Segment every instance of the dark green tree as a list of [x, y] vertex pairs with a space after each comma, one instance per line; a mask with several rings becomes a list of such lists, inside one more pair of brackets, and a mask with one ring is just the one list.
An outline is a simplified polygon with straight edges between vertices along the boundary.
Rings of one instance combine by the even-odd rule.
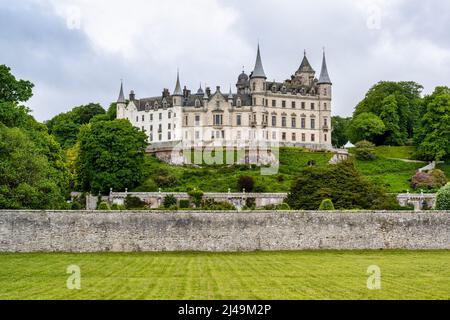
[[79, 136], [79, 156], [76, 165], [76, 176], [83, 191], [90, 191], [96, 193], [100, 192], [104, 193], [108, 192], [110, 188], [117, 190], [131, 189], [135, 187], [143, 180], [144, 176], [145, 150], [147, 146], [147, 138], [145, 134], [132, 126], [127, 120], [115, 120], [109, 121], [97, 122], [82, 126]]
[[350, 139], [347, 133], [347, 131], [351, 121], [351, 118], [344, 118], [339, 116], [336, 116], [332, 117], [332, 125], [333, 129], [332, 138], [332, 145], [339, 148], [344, 146]]
[[292, 209], [299, 210], [317, 210], [321, 205], [323, 200], [330, 199], [337, 210], [364, 209], [388, 209], [397, 208], [396, 200], [385, 193], [383, 189], [367, 181], [357, 170], [351, 160], [337, 165], [331, 165], [326, 168], [321, 168], [313, 167], [303, 170], [297, 180], [293, 183], [287, 202]]
[[422, 118], [419, 129], [415, 138], [416, 143], [418, 146], [417, 156], [422, 159], [430, 161], [435, 160], [445, 160], [450, 159], [450, 89], [447, 87], [437, 87], [433, 93], [433, 94], [424, 98], [425, 112]]

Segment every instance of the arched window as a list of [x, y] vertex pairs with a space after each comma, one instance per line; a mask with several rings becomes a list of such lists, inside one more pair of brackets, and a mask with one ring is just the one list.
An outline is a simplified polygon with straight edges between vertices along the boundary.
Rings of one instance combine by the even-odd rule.
[[253, 82], [253, 91], [256, 91], [256, 84], [257, 83]]

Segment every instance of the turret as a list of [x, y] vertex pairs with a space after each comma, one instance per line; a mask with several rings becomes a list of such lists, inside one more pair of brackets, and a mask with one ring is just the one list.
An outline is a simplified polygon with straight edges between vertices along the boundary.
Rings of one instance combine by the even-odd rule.
[[315, 75], [315, 71], [312, 67], [307, 58], [306, 54], [306, 50], [305, 49], [303, 59], [299, 68], [296, 72], [294, 77], [296, 78], [296, 82], [300, 84], [308, 87], [312, 85], [314, 81]]
[[228, 96], [228, 101], [232, 107], [233, 105], [233, 96], [231, 87], [230, 85], [230, 90]]
[[250, 77], [250, 89], [252, 93], [261, 93], [265, 91], [265, 85], [267, 77], [266, 77], [262, 62], [260, 51], [260, 47], [258, 43], [257, 56], [254, 70], [252, 73]]
[[319, 90], [319, 95], [323, 98], [327, 99], [331, 99], [332, 97], [332, 83], [329, 76], [327, 68], [326, 58], [325, 53], [325, 49], [323, 53], [323, 58], [321, 72], [319, 80], [317, 84], [318, 84]]
[[183, 93], [181, 89], [180, 81], [179, 76], [179, 70], [177, 73], [177, 77], [176, 86], [174, 92], [172, 96], [173, 98], [173, 105], [176, 106], [182, 106], [182, 103]]
[[126, 101], [125, 99], [123, 87], [123, 83], [121, 80], [121, 83], [119, 95], [117, 102], [117, 117], [118, 119], [122, 119], [125, 118]]

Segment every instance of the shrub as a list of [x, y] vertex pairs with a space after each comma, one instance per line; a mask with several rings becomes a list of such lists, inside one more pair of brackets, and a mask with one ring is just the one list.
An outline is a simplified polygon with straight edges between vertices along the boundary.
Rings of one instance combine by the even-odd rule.
[[167, 208], [169, 210], [173, 211], [177, 211], [178, 210], [178, 206], [176, 205], [177, 204], [173, 205]]
[[436, 201], [436, 209], [439, 210], [450, 210], [450, 183], [449, 183], [438, 191]]
[[97, 210], [103, 211], [107, 211], [111, 210], [107, 202], [100, 202], [100, 204], [98, 206]]
[[292, 186], [286, 202], [295, 210], [317, 210], [320, 206], [323, 199], [331, 199], [334, 205], [337, 210], [368, 209], [374, 209], [383, 205], [388, 206], [393, 204], [391, 199], [382, 188], [373, 184], [360, 174], [355, 167], [353, 162], [349, 161], [345, 161], [337, 165], [329, 166], [322, 168], [313, 167], [302, 170], [299, 176]]
[[225, 201], [223, 202], [217, 202], [212, 199], [209, 199], [205, 201], [203, 208], [205, 210], [215, 210], [219, 211], [224, 210], [222, 211], [231, 210], [236, 210], [236, 208], [230, 203]]
[[179, 203], [179, 208], [182, 209], [186, 209], [190, 208], [190, 201], [188, 200], [180, 200]]
[[238, 181], [238, 187], [240, 191], [243, 191], [245, 189], [246, 192], [252, 192], [254, 188], [255, 184], [253, 177], [247, 176], [241, 176]]
[[276, 208], [277, 210], [286, 211], [291, 210], [291, 208], [289, 204], [285, 202], [283, 202], [283, 203], [277, 206]]
[[443, 187], [447, 183], [447, 179], [443, 171], [437, 169], [427, 172], [417, 172], [413, 177], [411, 181], [411, 187], [415, 189], [434, 189]]
[[192, 198], [192, 201], [196, 207], [196, 208], [200, 208], [202, 205], [203, 198], [204, 194], [203, 191], [202, 191], [195, 188], [192, 190], [188, 191], [189, 196]]
[[177, 206], [177, 200], [175, 196], [173, 195], [168, 195], [164, 198], [163, 203], [163, 207], [166, 208], [170, 208], [174, 206]]
[[177, 177], [172, 175], [166, 170], [160, 170], [157, 176], [154, 177], [154, 181], [158, 187], [162, 188], [167, 187], [173, 187], [177, 185], [179, 181]]
[[116, 211], [122, 211], [126, 209], [124, 205], [114, 204], [111, 206], [111, 210]]
[[266, 186], [261, 184], [257, 184], [254, 188], [254, 192], [259, 193], [265, 193], [267, 190]]
[[331, 211], [335, 210], [334, 205], [331, 199], [324, 199], [321, 204], [319, 208], [319, 210], [326, 211]]
[[254, 198], [247, 198], [246, 201], [245, 208], [243, 209], [250, 210], [255, 210], [256, 208], [256, 199]]
[[132, 210], [134, 209], [136, 210], [143, 209], [146, 207], [146, 203], [139, 198], [130, 196], [127, 196], [126, 200], [125, 198], [125, 205], [126, 209]]
[[82, 208], [81, 204], [78, 202], [73, 202], [71, 205], [71, 210], [81, 210]]
[[356, 144], [355, 152], [354, 150], [356, 159], [368, 161], [377, 159], [376, 158], [376, 156], [374, 152], [375, 150], [375, 145], [372, 143], [368, 141], [361, 141]]

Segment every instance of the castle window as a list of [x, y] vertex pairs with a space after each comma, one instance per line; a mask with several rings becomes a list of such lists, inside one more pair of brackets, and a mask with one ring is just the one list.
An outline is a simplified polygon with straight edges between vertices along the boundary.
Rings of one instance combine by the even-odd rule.
[[238, 114], [236, 120], [237, 126], [241, 126], [242, 124], [242, 115], [240, 114]]
[[276, 131], [273, 131], [272, 134], [272, 140], [276, 140], [277, 138], [277, 136]]
[[189, 120], [188, 122], [189, 118], [187, 114], [185, 117], [185, 126], [188, 126], [189, 122]]
[[265, 106], [268, 107], [268, 99], [265, 99]]
[[170, 111], [168, 114], [168, 119], [171, 119], [172, 118], [172, 114]]
[[315, 110], [315, 104], [313, 103], [311, 103], [311, 110]]
[[168, 132], [168, 140], [171, 140], [171, 132]]
[[301, 102], [301, 108], [304, 109], [306, 108], [306, 106], [305, 102]]
[[195, 139], [198, 140], [200, 139], [200, 132], [199, 131], [195, 131]]
[[142, 122], [145, 122], [145, 115], [142, 115]]
[[306, 142], [306, 134], [303, 133], [302, 136], [302, 142]]
[[223, 123], [223, 115], [222, 115], [217, 114], [213, 116], [214, 124], [216, 126], [221, 126]]
[[282, 108], [286, 108], [286, 102], [284, 99], [282, 102]]
[[277, 90], [276, 85], [274, 84], [271, 89], [272, 89], [272, 91], [274, 94]]
[[140, 117], [136, 116], [136, 122], [139, 122], [139, 118]]
[[327, 96], [327, 90], [325, 87], [323, 91], [324, 96]]
[[292, 105], [291, 103], [293, 109], [297, 108], [296, 107], [296, 102], [294, 101], [292, 101]]
[[200, 126], [200, 115], [195, 115], [195, 126]]
[[277, 117], [278, 116], [274, 115], [272, 117], [272, 127], [276, 127], [277, 125]]
[[153, 140], [153, 133], [150, 133], [149, 139], [151, 143]]
[[150, 114], [150, 121], [153, 121], [153, 114]]
[[292, 128], [296, 128], [297, 127], [296, 122], [296, 117], [292, 117], [291, 122]]
[[160, 133], [158, 137], [160, 142], [162, 139], [162, 134]]
[[238, 98], [237, 101], [237, 107], [241, 107], [242, 106], [242, 102], [240, 98]]
[[256, 84], [257, 83], [253, 82], [253, 91], [256, 91]]
[[282, 119], [282, 127], [286, 127], [287, 125], [287, 120], [285, 116], [283, 116]]
[[315, 129], [315, 119], [311, 119], [311, 129]]
[[171, 130], [171, 124], [169, 122], [168, 126], [168, 130]]
[[200, 107], [200, 102], [197, 98], [195, 102], [195, 107]]
[[324, 118], [324, 126], [327, 127], [328, 125], [328, 119], [326, 118]]
[[296, 139], [296, 133], [292, 133], [292, 141], [294, 141], [295, 143]]
[[315, 134], [312, 134], [311, 137], [311, 142], [315, 142]]
[[328, 141], [328, 137], [326, 133], [324, 136], [324, 141], [327, 142]]
[[272, 107], [276, 107], [276, 100], [272, 100]]
[[282, 140], [285, 141], [286, 141], [286, 134], [284, 131], [282, 134]]
[[327, 103], [324, 103], [324, 109], [326, 112], [327, 108]]
[[159, 113], [159, 120], [162, 120], [162, 113]]
[[301, 118], [301, 128], [304, 129], [306, 128], [306, 118]]

